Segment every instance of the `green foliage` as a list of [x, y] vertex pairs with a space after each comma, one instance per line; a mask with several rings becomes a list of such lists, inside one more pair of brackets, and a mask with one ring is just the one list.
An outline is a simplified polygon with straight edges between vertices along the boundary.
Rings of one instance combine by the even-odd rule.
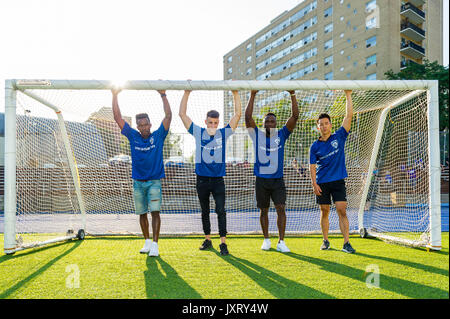
[[440, 116], [439, 125], [441, 131], [449, 127], [449, 106], [448, 102], [449, 82], [449, 74], [448, 67], [444, 67], [436, 62], [431, 62], [425, 59], [423, 64], [411, 63], [404, 69], [397, 73], [394, 73], [392, 69], [386, 72], [385, 75], [388, 80], [439, 80], [439, 118]]

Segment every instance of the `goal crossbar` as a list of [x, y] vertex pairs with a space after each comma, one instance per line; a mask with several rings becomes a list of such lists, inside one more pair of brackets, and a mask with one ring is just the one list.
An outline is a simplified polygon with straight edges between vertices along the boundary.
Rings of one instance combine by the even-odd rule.
[[[241, 80], [205, 81], [181, 81], [159, 80], [143, 81], [145, 80], [131, 80], [122, 83], [121, 88], [132, 90], [241, 90], [369, 90], [406, 90], [429, 89], [434, 85], [434, 81], [424, 80], [381, 80], [377, 81], [363, 80], [339, 80], [323, 81], [319, 80], [303, 81], [290, 81], [286, 80], [272, 81], [263, 81], [253, 80], [245, 81]], [[12, 80], [11, 85], [17, 90], [36, 89], [93, 90], [105, 90], [114, 88], [117, 84], [113, 81], [103, 80]]]

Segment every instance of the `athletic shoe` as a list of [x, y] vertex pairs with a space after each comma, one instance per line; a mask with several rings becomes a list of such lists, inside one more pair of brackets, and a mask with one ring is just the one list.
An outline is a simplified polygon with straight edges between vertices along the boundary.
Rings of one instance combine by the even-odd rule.
[[224, 255], [229, 255], [229, 250], [228, 252], [227, 245], [224, 243], [223, 243], [219, 245], [220, 249], [220, 254], [226, 256]]
[[159, 256], [159, 253], [158, 246], [157, 242], [152, 242], [150, 248], [150, 250], [148, 256], [154, 257]]
[[353, 249], [349, 242], [348, 242], [344, 244], [342, 251], [346, 252], [347, 253], [355, 253], [355, 249]]
[[145, 243], [143, 247], [140, 251], [141, 254], [149, 253], [151, 244], [152, 241], [150, 239], [146, 239], [145, 242]]
[[202, 244], [199, 249], [202, 250], [204, 250], [209, 249], [213, 247], [212, 245], [212, 241], [207, 239], [206, 238]]
[[269, 250], [271, 247], [271, 242], [269, 238], [265, 238], [261, 247], [262, 250]]
[[283, 240], [280, 240], [277, 245], [277, 246], [276, 250], [284, 253], [290, 252], [290, 249], [288, 248]]
[[320, 248], [322, 250], [326, 250], [330, 249], [330, 244], [328, 240], [323, 240], [323, 242]]

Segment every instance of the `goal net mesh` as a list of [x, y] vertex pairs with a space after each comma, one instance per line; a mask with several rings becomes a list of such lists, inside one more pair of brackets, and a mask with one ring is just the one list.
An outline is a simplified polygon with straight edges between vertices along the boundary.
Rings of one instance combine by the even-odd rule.
[[[121, 234], [141, 234], [138, 218], [134, 211], [130, 150], [128, 140], [123, 136], [114, 120], [111, 106], [112, 96], [110, 90], [78, 90], [36, 89], [29, 91], [58, 107], [63, 116], [78, 174], [74, 180], [72, 176], [59, 125], [54, 111], [19, 91], [17, 93], [17, 210], [16, 233], [24, 242], [43, 240], [82, 228], [82, 217], [79, 201], [75, 191], [75, 180], [79, 180], [86, 213], [86, 233], [94, 235]], [[351, 130], [345, 146], [346, 151], [348, 215], [351, 233], [358, 231], [358, 209], [364, 200], [364, 227], [371, 230], [417, 241], [422, 241], [429, 231], [428, 188], [427, 109], [428, 105], [426, 92], [391, 109], [384, 124], [382, 138], [374, 170], [368, 173], [369, 165], [382, 111], [412, 91], [404, 90], [354, 90], [352, 94], [354, 110]], [[326, 112], [332, 117], [333, 131], [340, 127], [345, 113], [346, 98], [343, 91], [323, 90], [296, 90], [296, 96], [299, 104], [300, 116], [295, 131], [290, 135], [285, 147], [284, 176], [287, 192], [286, 212], [287, 216], [286, 234], [320, 233], [320, 213], [311, 185], [309, 169], [309, 147], [319, 136], [315, 121], [320, 113]], [[178, 115], [183, 90], [168, 90], [167, 95], [173, 114], [170, 131], [165, 140], [163, 157], [166, 177], [162, 181], [161, 235], [202, 234], [201, 212], [196, 190], [194, 137], [187, 132]], [[260, 233], [259, 211], [256, 206], [253, 169], [254, 157], [254, 146], [245, 127], [244, 111], [250, 95], [250, 91], [239, 91], [243, 112], [238, 127], [227, 141], [226, 156], [226, 199], [227, 229], [229, 234]], [[124, 90], [119, 95], [119, 104], [123, 118], [136, 129], [135, 114], [148, 112], [154, 132], [160, 125], [164, 116], [163, 105], [159, 94], [153, 90]], [[195, 90], [190, 95], [187, 114], [197, 125], [205, 127], [206, 112], [212, 109], [220, 112], [220, 126], [226, 125], [235, 112], [231, 91]], [[276, 114], [278, 129], [285, 124], [291, 113], [291, 99], [286, 91], [266, 90], [257, 92], [253, 116], [258, 126], [262, 127], [263, 115], [270, 111]], [[277, 216], [272, 202], [269, 214], [270, 233], [277, 234]], [[339, 220], [333, 204], [330, 215], [330, 232], [339, 232]], [[211, 196], [211, 225], [213, 234], [218, 232], [214, 201]], [[363, 196], [364, 185], [369, 177], [371, 181], [368, 196]]]

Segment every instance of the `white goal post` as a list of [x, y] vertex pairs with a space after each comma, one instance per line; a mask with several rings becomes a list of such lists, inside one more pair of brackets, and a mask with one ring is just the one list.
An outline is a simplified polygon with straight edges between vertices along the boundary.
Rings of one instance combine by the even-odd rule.
[[[272, 93], [294, 90], [304, 109], [296, 130], [301, 130], [302, 151], [297, 148], [293, 158], [306, 162], [308, 145], [313, 137], [311, 129], [318, 111], [331, 111], [338, 120], [342, 114], [340, 103], [343, 89], [359, 93], [355, 102], [355, 136], [350, 143], [358, 177], [353, 178], [348, 187], [354, 190], [355, 223], [353, 232], [414, 246], [425, 246], [434, 250], [441, 250], [441, 221], [439, 146], [438, 81], [349, 81], [287, 81], [176, 81], [161, 80], [157, 81], [127, 81], [121, 87], [132, 94], [133, 103], [146, 103], [152, 98], [139, 92], [159, 90], [180, 93], [184, 90], [219, 93], [214, 98], [205, 93], [205, 104], [222, 103], [226, 117], [227, 92], [235, 90], [240, 91], [243, 109], [247, 103], [248, 91], [261, 90], [261, 108], [282, 107], [276, 103], [283, 95]], [[66, 120], [67, 110], [96, 99], [98, 106], [108, 103], [109, 92], [115, 85], [112, 81], [82, 80], [6, 80], [5, 85], [5, 203], [4, 216], [0, 221], [4, 234], [4, 251], [8, 254], [24, 249], [75, 238], [84, 238], [84, 234], [96, 235], [133, 233], [127, 230], [91, 230], [91, 220], [104, 215], [106, 224], [114, 215], [120, 225], [130, 213], [129, 205], [130, 189], [126, 184], [114, 198], [104, 194], [102, 204], [96, 205], [95, 195], [101, 194], [100, 183], [91, 189], [85, 182], [90, 172], [80, 172], [87, 161], [83, 162], [81, 146], [86, 140], [75, 142], [76, 137], [85, 133], [75, 133], [76, 125]], [[61, 173], [52, 170], [56, 164], [42, 164], [42, 160], [27, 165], [21, 152], [35, 152], [45, 137], [36, 137], [44, 131], [58, 143], [50, 156], [59, 158], [64, 176], [55, 183], [54, 189], [46, 189], [37, 179], [33, 185], [35, 189], [30, 193], [22, 180], [39, 176], [49, 184]], [[310, 194], [313, 190], [306, 182], [297, 184], [293, 176], [290, 182], [293, 202], [308, 198], [308, 206], [291, 204], [293, 214], [302, 214], [286, 233], [290, 234], [317, 233], [321, 231], [311, 217], [304, 217], [300, 210], [319, 210]], [[239, 197], [235, 202], [230, 199], [229, 216], [237, 218], [228, 233], [259, 233], [259, 228], [241, 227], [239, 223], [247, 223], [258, 214], [253, 205], [252, 185], [241, 185], [233, 195]], [[198, 203], [177, 186], [171, 188], [167, 195], [167, 216], [172, 221], [178, 217], [196, 216]], [[62, 216], [72, 223], [67, 232], [53, 231], [59, 234], [24, 242], [19, 233], [33, 234], [48, 231], [36, 230], [32, 225], [48, 218], [49, 223]], [[41, 118], [37, 121], [27, 114], [27, 107], [35, 103], [54, 112], [56, 126]], [[383, 190], [384, 180], [395, 173], [386, 173], [405, 163], [396, 176], [400, 183], [388, 191]], [[169, 207], [178, 197], [186, 198], [191, 209], [178, 215], [179, 207]], [[179, 235], [201, 233], [197, 218], [191, 230], [169, 230], [165, 233]], [[250, 175], [229, 164], [236, 170], [233, 181], [251, 180]], [[243, 135], [235, 137], [233, 148], [238, 148], [248, 140], [243, 128]], [[179, 95], [170, 100], [173, 117], [177, 117], [179, 101]], [[406, 143], [396, 150], [394, 134], [400, 134]], [[420, 114], [425, 106], [426, 113], [418, 120], [417, 113], [403, 114], [413, 106]], [[110, 202], [118, 208], [105, 213], [99, 207]], [[102, 134], [104, 148], [117, 140]], [[168, 178], [166, 184], [183, 182], [183, 176]], [[46, 206], [41, 203], [47, 196], [51, 196], [55, 202]], [[359, 158], [363, 147], [370, 149], [370, 156]], [[408, 174], [408, 164], [422, 167], [419, 178], [417, 167]], [[185, 140], [181, 133], [175, 132], [177, 138], [175, 143], [182, 144]], [[303, 228], [304, 218], [311, 218], [311, 228]], [[24, 150], [31, 139], [37, 144], [30, 149]], [[417, 119], [417, 128], [408, 126], [411, 119]], [[29, 196], [34, 199], [32, 204], [20, 196]], [[414, 139], [421, 139], [422, 146], [415, 146]], [[251, 151], [246, 151], [246, 161], [251, 158]], [[24, 118], [28, 126], [17, 125]], [[123, 179], [122, 184], [131, 179], [131, 174]], [[396, 227], [403, 222], [408, 223], [408, 227]], [[190, 106], [188, 111], [196, 112], [196, 106]], [[18, 229], [18, 223], [31, 226]], [[105, 168], [104, 174], [110, 174], [111, 168]], [[243, 190], [248, 193], [247, 197], [240, 197]], [[421, 196], [414, 196], [418, 187]], [[95, 91], [100, 97], [88, 95]], [[183, 218], [180, 227], [187, 226]], [[68, 216], [66, 211], [77, 211]], [[405, 238], [404, 233], [415, 233]], [[120, 202], [125, 196], [127, 204]], [[122, 114], [127, 106], [121, 106]], [[166, 152], [164, 158], [172, 158]], [[139, 111], [133, 109], [132, 116]], [[96, 111], [93, 106], [89, 112]], [[401, 127], [401, 133], [395, 133]]]

